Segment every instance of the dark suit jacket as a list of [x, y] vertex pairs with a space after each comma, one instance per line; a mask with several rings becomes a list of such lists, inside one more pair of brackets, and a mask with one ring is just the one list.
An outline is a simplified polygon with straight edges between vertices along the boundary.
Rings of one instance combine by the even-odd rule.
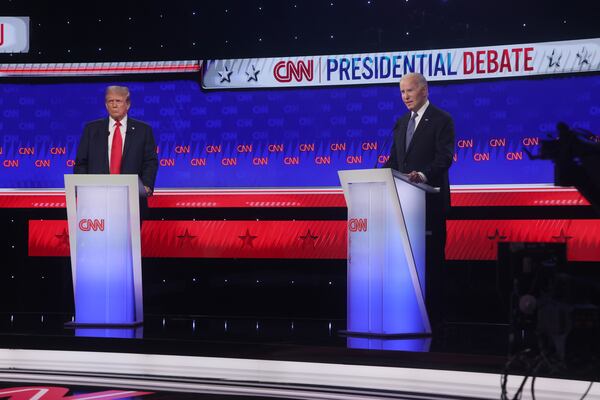
[[[155, 141], [152, 129], [148, 124], [128, 117], [121, 169], [121, 174], [138, 174], [144, 186], [154, 189], [158, 166]], [[85, 126], [77, 151], [74, 169], [74, 174], [110, 174], [108, 149], [109, 121], [108, 117], [103, 119], [92, 121]]]
[[404, 173], [408, 173], [414, 170], [424, 173], [427, 179], [427, 184], [440, 188], [440, 198], [441, 204], [446, 210], [450, 205], [450, 199], [448, 171], [453, 159], [455, 142], [454, 124], [450, 114], [436, 107], [430, 103], [420, 121], [408, 149], [405, 148], [407, 127], [411, 114], [407, 113], [398, 119], [393, 130], [393, 143], [390, 156], [384, 167], [392, 168]]

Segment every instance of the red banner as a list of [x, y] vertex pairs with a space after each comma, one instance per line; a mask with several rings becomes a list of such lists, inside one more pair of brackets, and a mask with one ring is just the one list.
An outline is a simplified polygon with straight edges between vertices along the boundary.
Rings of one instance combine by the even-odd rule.
[[[346, 203], [341, 189], [284, 189], [262, 190], [194, 190], [179, 191], [175, 190], [159, 190], [148, 200], [150, 208], [240, 208], [249, 207], [253, 208], [320, 207], [346, 207]], [[64, 191], [26, 191], [13, 190], [0, 193], [0, 208], [65, 208], [66, 204]]]
[[[271, 258], [294, 259], [346, 259], [347, 229], [346, 221], [144, 221], [142, 228], [142, 256], [162, 258]], [[567, 242], [568, 261], [600, 261], [600, 221], [592, 219], [566, 220], [451, 220], [447, 222], [447, 235], [446, 258], [450, 260], [495, 260], [498, 241], [525, 242]], [[29, 224], [29, 256], [69, 256], [67, 221], [31, 220]]]
[[25, 190], [21, 191], [17, 190], [10, 190], [12, 191], [0, 192], [0, 208], [66, 208], [66, 202], [64, 191], [35, 191]]
[[[346, 207], [343, 191], [337, 188], [326, 189], [310, 188], [305, 189], [292, 188], [288, 189], [246, 189], [212, 190], [201, 189], [181, 190], [158, 189], [153, 196], [149, 198], [149, 206], [153, 208], [240, 208], [249, 207], [253, 208], [318, 207]], [[589, 206], [589, 202], [575, 189], [554, 187], [528, 187], [490, 186], [488, 187], [454, 187], [451, 191], [452, 205], [464, 207], [475, 206], [483, 207], [488, 206]], [[63, 191], [12, 190], [0, 192], [0, 208], [65, 208], [65, 196]]]
[[[160, 258], [249, 258], [316, 259], [345, 259], [347, 246], [346, 221], [144, 221], [142, 227], [142, 256]], [[67, 221], [29, 220], [29, 256], [69, 256]]]
[[346, 259], [346, 221], [147, 221], [143, 223], [142, 236], [143, 257], [224, 258], [279, 258], [302, 259]]
[[565, 219], [563, 220], [452, 220], [447, 222], [447, 228], [446, 259], [451, 260], [495, 260], [497, 256], [497, 243], [501, 241], [506, 242], [558, 242], [567, 243], [567, 257], [569, 261], [600, 261], [600, 221], [592, 219], [572, 220]]
[[275, 189], [269, 190], [233, 189], [220, 191], [204, 190], [178, 191], [174, 190], [160, 190], [156, 195], [149, 198], [149, 207], [156, 208], [212, 208], [219, 207], [223, 208], [266, 207], [276, 208], [297, 207], [347, 207], [342, 189]]
[[524, 187], [520, 188], [516, 187], [486, 187], [488, 188], [476, 187], [471, 188], [466, 187], [462, 188], [453, 188], [451, 192], [451, 200], [452, 206], [470, 207], [477, 206], [481, 207], [496, 206], [590, 206], [589, 202], [574, 188], [545, 187]]

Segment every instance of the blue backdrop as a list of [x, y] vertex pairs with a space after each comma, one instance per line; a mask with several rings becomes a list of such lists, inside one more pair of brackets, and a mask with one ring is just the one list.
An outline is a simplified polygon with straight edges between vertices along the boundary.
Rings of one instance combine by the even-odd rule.
[[[146, 121], [153, 126], [158, 146], [160, 165], [156, 187], [266, 187], [289, 186], [338, 186], [337, 170], [379, 167], [389, 153], [392, 127], [396, 118], [405, 112], [397, 86], [348, 87], [243, 91], [202, 91], [197, 81], [172, 80], [165, 81], [121, 83], [130, 87], [132, 94], [131, 117]], [[533, 183], [552, 183], [552, 164], [546, 161], [530, 161], [522, 152], [523, 146], [536, 151], [539, 140], [554, 132], [558, 120], [600, 133], [600, 76], [578, 76], [531, 80], [459, 82], [444, 85], [435, 83], [430, 88], [430, 101], [452, 114], [455, 121], [457, 140], [455, 159], [450, 176], [452, 184]], [[0, 106], [2, 117], [0, 124], [0, 188], [42, 188], [63, 187], [63, 174], [70, 172], [84, 122], [105, 116], [103, 101], [105, 83], [4, 84], [1, 89]]]

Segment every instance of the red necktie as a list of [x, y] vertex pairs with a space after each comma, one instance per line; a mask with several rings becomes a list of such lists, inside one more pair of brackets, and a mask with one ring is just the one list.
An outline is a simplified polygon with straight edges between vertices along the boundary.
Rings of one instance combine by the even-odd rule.
[[115, 124], [115, 129], [112, 142], [110, 160], [110, 174], [120, 174], [121, 170], [122, 152], [122, 137], [120, 129], [121, 123], [117, 120]]

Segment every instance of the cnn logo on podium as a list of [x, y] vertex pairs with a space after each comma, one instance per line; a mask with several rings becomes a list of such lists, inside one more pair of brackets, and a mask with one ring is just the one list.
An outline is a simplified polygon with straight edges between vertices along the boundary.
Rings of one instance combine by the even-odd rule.
[[351, 232], [366, 232], [368, 228], [368, 222], [367, 218], [352, 218], [348, 220], [348, 230]]
[[81, 219], [78, 225], [80, 230], [85, 232], [94, 231], [104, 231], [105, 229], [105, 220], [103, 219]]

